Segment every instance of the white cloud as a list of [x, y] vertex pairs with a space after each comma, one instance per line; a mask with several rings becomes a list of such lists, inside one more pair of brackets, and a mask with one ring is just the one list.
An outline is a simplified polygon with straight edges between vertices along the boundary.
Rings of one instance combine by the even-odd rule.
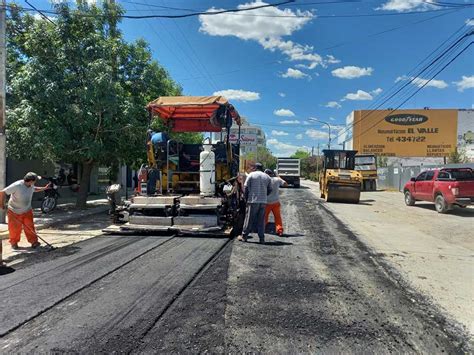
[[285, 121], [280, 121], [280, 124], [287, 125], [300, 124], [300, 121], [298, 120], [283, 120]]
[[332, 121], [333, 121], [337, 120], [333, 117], [328, 118]]
[[474, 88], [474, 75], [472, 76], [462, 76], [462, 80], [456, 82], [452, 82], [457, 86], [457, 90], [462, 93], [465, 89], [469, 89]]
[[343, 107], [337, 102], [335, 101], [332, 101], [328, 102], [325, 106], [325, 107], [332, 108], [339, 108]]
[[309, 129], [305, 132], [308, 137], [309, 137], [316, 140], [325, 139], [327, 139], [329, 136], [328, 132], [327, 132], [320, 130], [313, 129]]
[[294, 67], [305, 69], [311, 70], [317, 67], [317, 63], [313, 62], [308, 65], [304, 64], [298, 64]]
[[376, 89], [372, 91], [371, 90], [371, 94], [376, 95], [378, 95], [383, 92], [383, 89], [379, 88]]
[[348, 93], [344, 98], [344, 99], [349, 100], [355, 100], [359, 101], [366, 100], [372, 100], [373, 98], [373, 96], [369, 93], [366, 92], [362, 90], [359, 90], [355, 93]]
[[286, 78], [301, 79], [306, 78], [310, 79], [311, 77], [297, 69], [289, 68], [288, 68], [286, 73], [282, 74], [281, 73], [281, 77]]
[[449, 86], [448, 85], [445, 81], [433, 79], [430, 81], [427, 79], [417, 77], [399, 76], [395, 81], [395, 82], [412, 80], [411, 84], [415, 85], [421, 88], [422, 87], [426, 86], [427, 87], [432, 87], [440, 89], [443, 89]]
[[392, 11], [403, 12], [417, 10], [423, 11], [435, 8], [433, 5], [429, 4], [423, 0], [389, 0], [380, 7], [376, 8], [376, 10], [381, 10]]
[[337, 64], [341, 62], [341, 61], [335, 58], [335, 57], [331, 55], [327, 55], [326, 58], [326, 63], [329, 64]]
[[285, 93], [281, 93], [281, 92], [277, 94], [281, 97], [286, 97], [286, 94]]
[[294, 117], [295, 115], [292, 111], [288, 109], [282, 109], [284, 108], [273, 111], [274, 115], [284, 117]]
[[[277, 7], [267, 7], [248, 11], [246, 14], [259, 16], [246, 16], [248, 17], [237, 16], [233, 13], [228, 13], [210, 16], [204, 15], [199, 16], [200, 25], [200, 31], [212, 36], [232, 36], [244, 40], [250, 40], [258, 42], [264, 49], [272, 51], [278, 51], [284, 54], [291, 61], [306, 61], [315, 66], [320, 65], [325, 66], [326, 62], [319, 54], [315, 53], [312, 46], [304, 45], [288, 40], [284, 40], [283, 38], [291, 35], [302, 28], [316, 17], [311, 11], [293, 10], [289, 8], [282, 9]], [[238, 10], [268, 4], [260, 0], [254, 0], [256, 1], [243, 4], [237, 6]], [[207, 11], [210, 12], [223, 9], [212, 8]], [[334, 58], [328, 58], [329, 61]]]
[[272, 136], [285, 136], [290, 135], [287, 132], [283, 131], [272, 130], [271, 133]]
[[303, 134], [298, 134], [294, 137], [296, 137], [296, 139], [301, 140], [303, 139]]
[[373, 68], [369, 67], [367, 68], [363, 68], [355, 66], [344, 66], [346, 67], [339, 68], [332, 71], [332, 75], [339, 78], [346, 79], [353, 79], [365, 76], [370, 76], [373, 72]]
[[467, 26], [474, 26], [474, 19], [472, 18], [468, 19], [467, 19], [465, 23], [466, 23]]
[[216, 96], [223, 96], [228, 99], [230, 100], [241, 101], [245, 102], [248, 101], [255, 101], [260, 99], [260, 94], [256, 92], [240, 90], [230, 89], [226, 89], [228, 90], [223, 90], [214, 92], [213, 95]]
[[277, 156], [290, 156], [299, 150], [303, 150], [305, 151], [309, 149], [309, 148], [305, 146], [301, 146], [285, 143], [279, 141], [276, 139], [272, 138], [268, 140], [267, 139], [267, 143], [270, 147], [273, 153]]

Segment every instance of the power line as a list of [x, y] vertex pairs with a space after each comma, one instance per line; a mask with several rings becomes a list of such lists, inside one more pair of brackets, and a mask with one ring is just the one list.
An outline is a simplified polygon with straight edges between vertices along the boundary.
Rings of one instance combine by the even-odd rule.
[[[420, 91], [425, 87], [438, 75], [443, 71], [450, 65], [461, 55], [474, 43], [472, 40], [468, 45], [463, 48], [459, 53], [440, 69], [428, 80], [421, 86], [412, 94], [407, 98], [399, 105], [388, 114], [390, 114], [396, 111], [397, 110], [407, 102]], [[382, 119], [378, 121], [367, 129], [356, 136], [356, 138], [357, 138], [366, 133], [379, 124], [385, 119], [383, 117]]]
[[[269, 4], [250, 8], [238, 9], [233, 9], [211, 12], [195, 12], [187, 14], [173, 15], [163, 15], [159, 14], [143, 15], [138, 16], [134, 15], [119, 15], [115, 17], [118, 19], [150, 19], [155, 18], [174, 19], [178, 19], [203, 15], [204, 16], [222, 15], [223, 14], [237, 16], [257, 17], [280, 18], [298, 18], [321, 19], [352, 18], [374, 17], [397, 16], [401, 16], [419, 14], [423, 14], [433, 12], [443, 12], [452, 10], [454, 8], [444, 8], [435, 10], [417, 11], [393, 13], [381, 13], [359, 14], [326, 15], [275, 15], [253, 14], [243, 14], [239, 13], [269, 7], [277, 7], [294, 1], [296, 0], [289, 0], [281, 3]], [[44, 14], [58, 15], [57, 12], [49, 10], [41, 10], [34, 8], [26, 8], [18, 9], [21, 11], [40, 11]], [[82, 13], [75, 16], [84, 17], [105, 17], [102, 15], [95, 15]], [[474, 7], [474, 5], [467, 5], [460, 7], [453, 7], [456, 8], [467, 8]], [[7, 7], [11, 7], [11, 5], [7, 5]]]
[[24, 1], [29, 5], [42, 16], [42, 18], [50, 22], [51, 23], [55, 26], [56, 26], [56, 23], [53, 21], [40, 10], [38, 9], [32, 4], [27, 0]]
[[[406, 74], [413, 77], [407, 82], [393, 85], [387, 92], [380, 96], [376, 102], [369, 106], [370, 110], [366, 115], [359, 120], [359, 123], [368, 116], [373, 113], [383, 105], [408, 86], [413, 83], [413, 81], [421, 75], [431, 66], [439, 60], [446, 52], [446, 51], [451, 49], [462, 40], [466, 38], [470, 31], [468, 31], [452, 45], [439, 56], [436, 58], [419, 73], [415, 74], [415, 71], [436, 54], [435, 53], [443, 47], [448, 41], [459, 33], [467, 25], [463, 25], [459, 28], [443, 42], [424, 59], [409, 72]], [[355, 122], [351, 124], [347, 124], [345, 130], [341, 131], [335, 138], [336, 139], [346, 132], [351, 129], [351, 128]], [[390, 93], [391, 90], [396, 90], [395, 93]], [[377, 103], [378, 100], [381, 103]]]

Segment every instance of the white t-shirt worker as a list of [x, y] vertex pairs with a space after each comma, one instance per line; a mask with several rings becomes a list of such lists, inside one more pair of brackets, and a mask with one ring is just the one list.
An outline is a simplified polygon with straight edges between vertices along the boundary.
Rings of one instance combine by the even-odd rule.
[[49, 184], [44, 187], [36, 187], [35, 184], [37, 180], [42, 178], [33, 172], [28, 172], [22, 180], [17, 181], [0, 191], [0, 208], [4, 209], [5, 195], [9, 195], [10, 199], [8, 203], [8, 210], [7, 214], [8, 218], [9, 240], [13, 249], [18, 249], [18, 244], [20, 240], [22, 231], [24, 231], [26, 238], [33, 248], [37, 248], [40, 244], [38, 240], [33, 221], [32, 201], [33, 193], [43, 191], [49, 186]]

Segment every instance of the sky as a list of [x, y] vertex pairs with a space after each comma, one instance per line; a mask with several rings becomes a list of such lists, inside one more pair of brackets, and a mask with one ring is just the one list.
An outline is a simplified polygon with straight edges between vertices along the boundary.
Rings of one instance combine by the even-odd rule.
[[[345, 1], [297, 0], [289, 4], [262, 8], [244, 12], [171, 19], [125, 19], [120, 26], [125, 38], [131, 42], [142, 37], [149, 43], [155, 59], [161, 63], [181, 86], [185, 95], [225, 95], [252, 124], [260, 125], [266, 133], [268, 146], [277, 156], [287, 156], [299, 149], [310, 151], [314, 147], [327, 145], [329, 123], [334, 143], [344, 131], [347, 116], [352, 110], [397, 108], [408, 95], [424, 84], [432, 75], [418, 75], [417, 66], [444, 42], [451, 43], [464, 31], [474, 30], [474, 7], [466, 7], [438, 5], [421, 0]], [[414, 96], [400, 108], [474, 108], [474, 46], [471, 46]], [[117, 0], [129, 15], [176, 14], [223, 9], [240, 9], [284, 2], [284, 0], [221, 0], [217, 1], [199, 0]], [[30, 0], [34, 5], [43, 9], [51, 9], [48, 0]], [[395, 88], [408, 83], [403, 92], [384, 102]], [[474, 5], [467, 1], [457, 2], [453, 4]], [[474, 40], [472, 35], [465, 43]]]

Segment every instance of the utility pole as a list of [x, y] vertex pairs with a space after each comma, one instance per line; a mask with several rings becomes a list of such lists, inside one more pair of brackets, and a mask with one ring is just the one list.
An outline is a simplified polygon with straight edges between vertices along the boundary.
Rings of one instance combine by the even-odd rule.
[[[6, 0], [0, 0], [0, 187], [1, 191], [6, 185], [6, 133], [5, 129], [6, 117]], [[5, 223], [5, 210], [0, 208], [0, 223]]]
[[314, 146], [312, 146], [311, 155], [313, 158], [314, 154]]
[[326, 125], [328, 128], [328, 148], [330, 151], [331, 147], [331, 126], [328, 122], [322, 121], [316, 118], [309, 118], [308, 121], [321, 123], [322, 124]]
[[[317, 151], [316, 168], [316, 172], [318, 180], [319, 182], [319, 163], [320, 149], [320, 145], [318, 142]], [[314, 147], [313, 148], [314, 150]]]

